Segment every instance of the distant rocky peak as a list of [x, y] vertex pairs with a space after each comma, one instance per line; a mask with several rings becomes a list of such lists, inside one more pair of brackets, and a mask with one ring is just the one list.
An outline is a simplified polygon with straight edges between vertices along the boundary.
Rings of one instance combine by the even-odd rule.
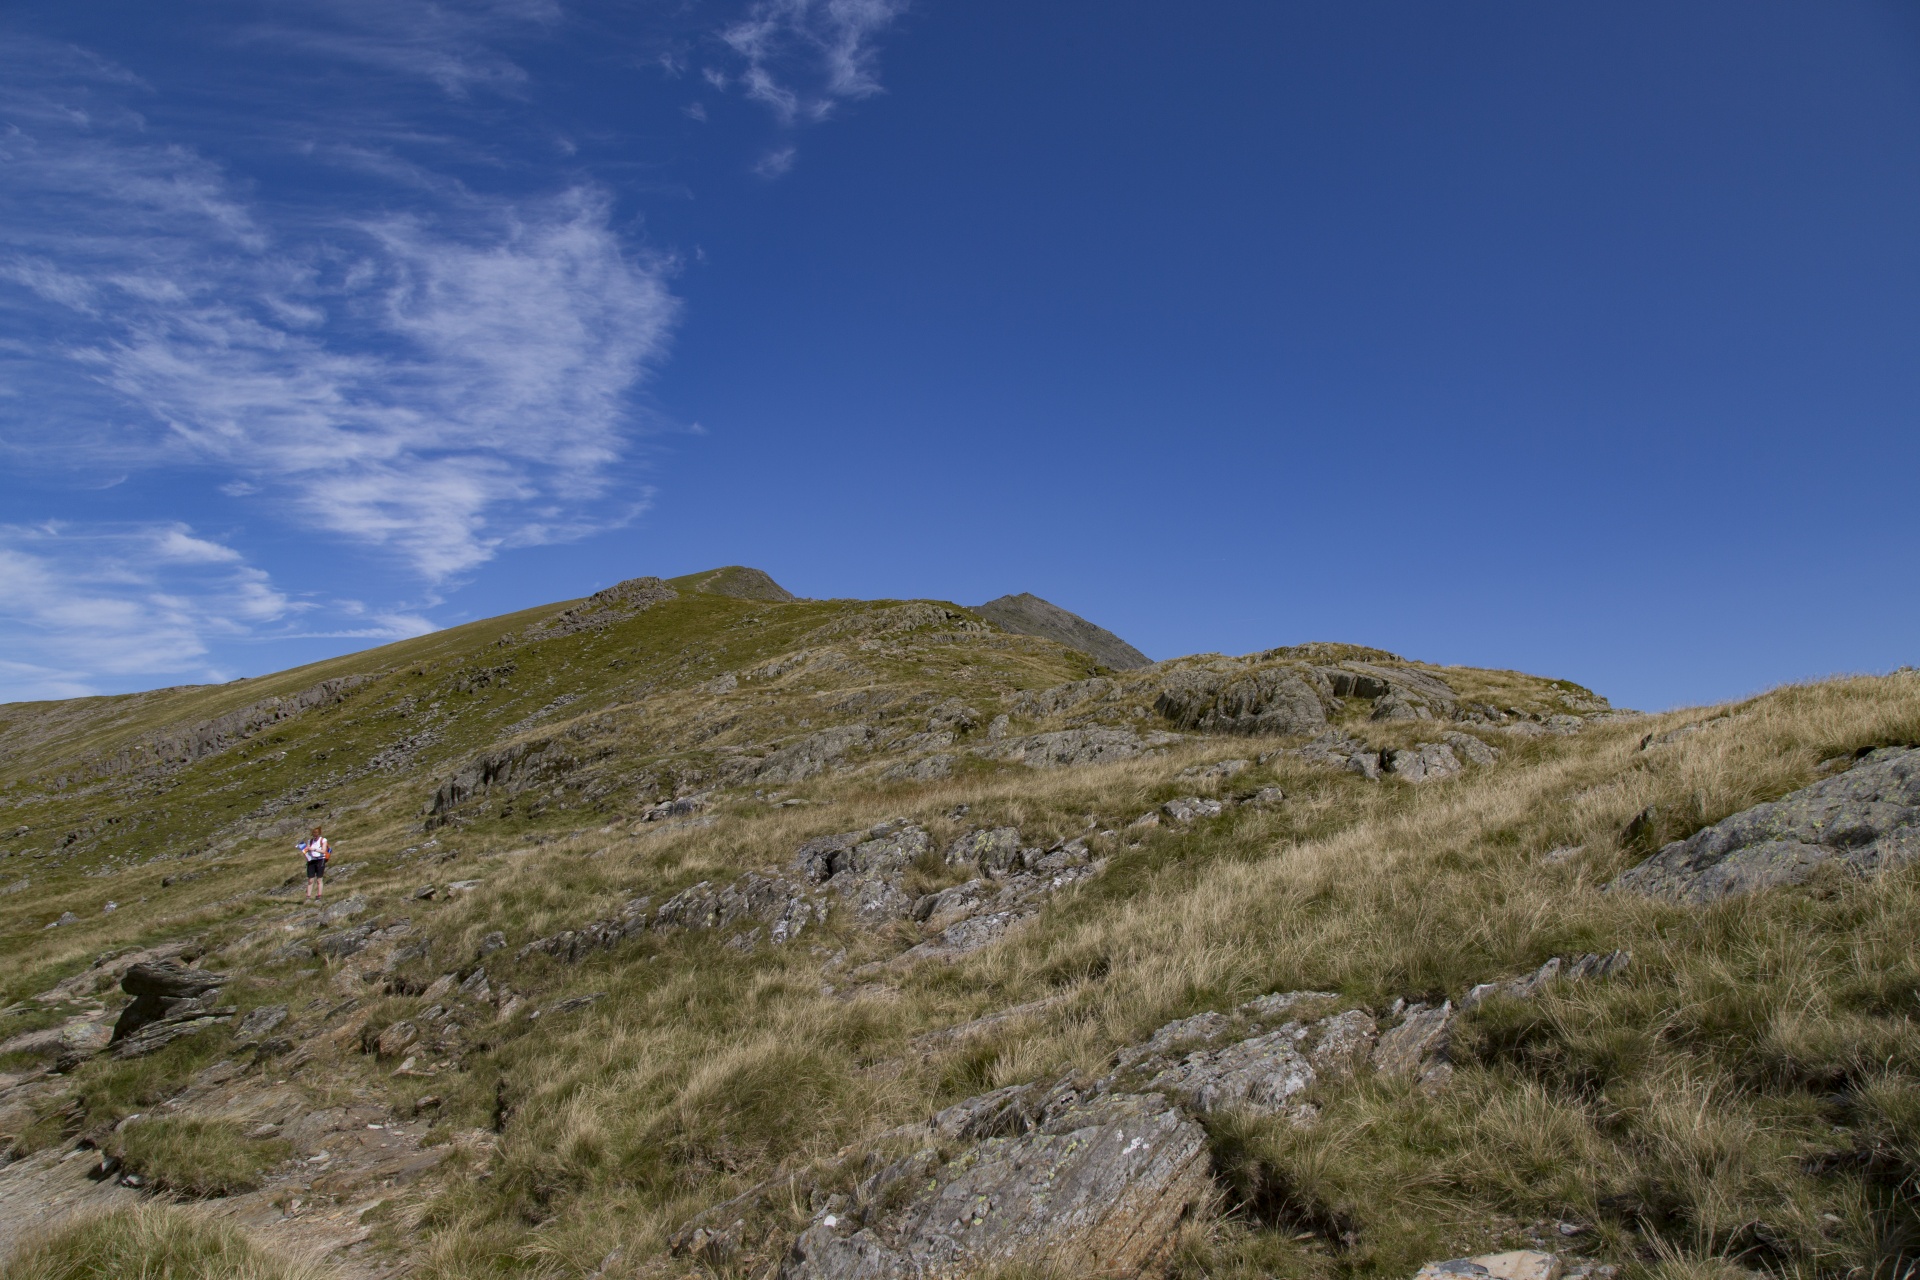
[[797, 598], [763, 570], [744, 566], [728, 566], [701, 577], [695, 588], [700, 593], [771, 603], [788, 603]]
[[1152, 660], [1116, 635], [1030, 592], [1004, 596], [975, 607], [971, 611], [1007, 631], [1047, 639], [1087, 654], [1103, 665], [1116, 670], [1132, 670], [1152, 665]]

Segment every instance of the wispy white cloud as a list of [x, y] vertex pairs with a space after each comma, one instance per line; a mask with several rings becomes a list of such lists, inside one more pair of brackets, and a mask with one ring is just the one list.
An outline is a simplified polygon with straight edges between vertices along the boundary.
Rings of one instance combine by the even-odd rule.
[[81, 696], [136, 676], [204, 680], [224, 678], [208, 661], [210, 647], [218, 641], [252, 637], [287, 621], [310, 606], [293, 602], [235, 550], [177, 523], [79, 527], [59, 524], [0, 526], [0, 643], [9, 657], [0, 663], [0, 701]]
[[798, 153], [794, 147], [789, 146], [768, 151], [753, 167], [755, 173], [764, 178], [773, 179], [783, 176], [792, 169]]
[[[721, 38], [746, 64], [737, 77], [748, 97], [766, 104], [783, 123], [824, 120], [841, 101], [866, 98], [882, 91], [877, 74], [877, 38], [906, 10], [908, 0], [754, 0], [743, 18], [725, 28]], [[716, 71], [708, 78], [721, 88], [727, 78]]]
[[556, 0], [445, 0], [432, 4], [395, 4], [387, 0], [317, 0], [250, 28], [247, 34], [253, 41], [270, 43], [330, 60], [352, 62], [395, 77], [428, 80], [450, 97], [464, 99], [476, 90], [513, 94], [523, 92], [529, 78], [525, 70], [499, 49], [503, 39], [557, 23], [563, 14]]
[[[502, 547], [572, 536], [630, 518], [636, 499], [609, 493], [633, 433], [632, 389], [664, 349], [678, 307], [666, 284], [672, 263], [630, 253], [613, 226], [609, 196], [591, 183], [538, 199], [483, 198], [461, 190], [415, 214], [286, 225], [197, 154], [148, 140], [133, 114], [76, 111], [49, 90], [13, 90], [0, 97], [16, 127], [0, 148], [0, 234], [0, 302], [59, 336], [24, 377], [43, 380], [31, 400], [46, 421], [10, 423], [11, 447], [218, 468], [230, 497], [257, 491], [306, 528], [396, 552], [428, 582], [473, 570]], [[72, 423], [102, 420], [101, 390], [113, 392], [121, 424], [131, 408], [151, 426], [95, 427], [92, 440], [76, 439]], [[60, 206], [58, 223], [42, 215], [41, 204]]]

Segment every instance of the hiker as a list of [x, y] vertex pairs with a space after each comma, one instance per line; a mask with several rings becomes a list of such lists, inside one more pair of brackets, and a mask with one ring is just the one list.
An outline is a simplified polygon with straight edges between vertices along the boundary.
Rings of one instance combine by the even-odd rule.
[[318, 901], [322, 897], [324, 886], [324, 876], [330, 853], [330, 843], [324, 835], [321, 826], [315, 826], [307, 839], [295, 846], [304, 854], [307, 879], [307, 900]]

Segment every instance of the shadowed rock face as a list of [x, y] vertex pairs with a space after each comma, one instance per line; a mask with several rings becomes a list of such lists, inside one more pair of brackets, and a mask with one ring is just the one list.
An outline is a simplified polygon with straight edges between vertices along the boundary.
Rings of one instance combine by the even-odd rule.
[[1620, 876], [1611, 885], [1679, 901], [1706, 903], [1778, 885], [1804, 882], [1821, 864], [1835, 863], [1862, 875], [1907, 864], [1920, 857], [1920, 749], [1886, 748], [1868, 754], [1849, 771], [1735, 815], [1667, 847]]
[[1088, 654], [1103, 665], [1118, 670], [1136, 669], [1153, 665], [1149, 658], [1114, 634], [1029, 592], [1001, 597], [982, 605], [974, 606], [972, 611], [1008, 631], [1045, 638]]
[[122, 1056], [134, 1056], [157, 1048], [211, 1020], [214, 999], [228, 980], [227, 975], [194, 969], [168, 958], [132, 964], [122, 977], [121, 988], [134, 997], [117, 1019], [111, 1038]]

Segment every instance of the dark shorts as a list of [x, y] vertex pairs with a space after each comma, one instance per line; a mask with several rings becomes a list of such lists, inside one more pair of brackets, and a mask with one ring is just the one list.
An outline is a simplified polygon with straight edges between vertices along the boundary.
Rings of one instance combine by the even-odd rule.
[[307, 859], [306, 864], [306, 872], [308, 880], [323, 879], [326, 866], [326, 859]]

